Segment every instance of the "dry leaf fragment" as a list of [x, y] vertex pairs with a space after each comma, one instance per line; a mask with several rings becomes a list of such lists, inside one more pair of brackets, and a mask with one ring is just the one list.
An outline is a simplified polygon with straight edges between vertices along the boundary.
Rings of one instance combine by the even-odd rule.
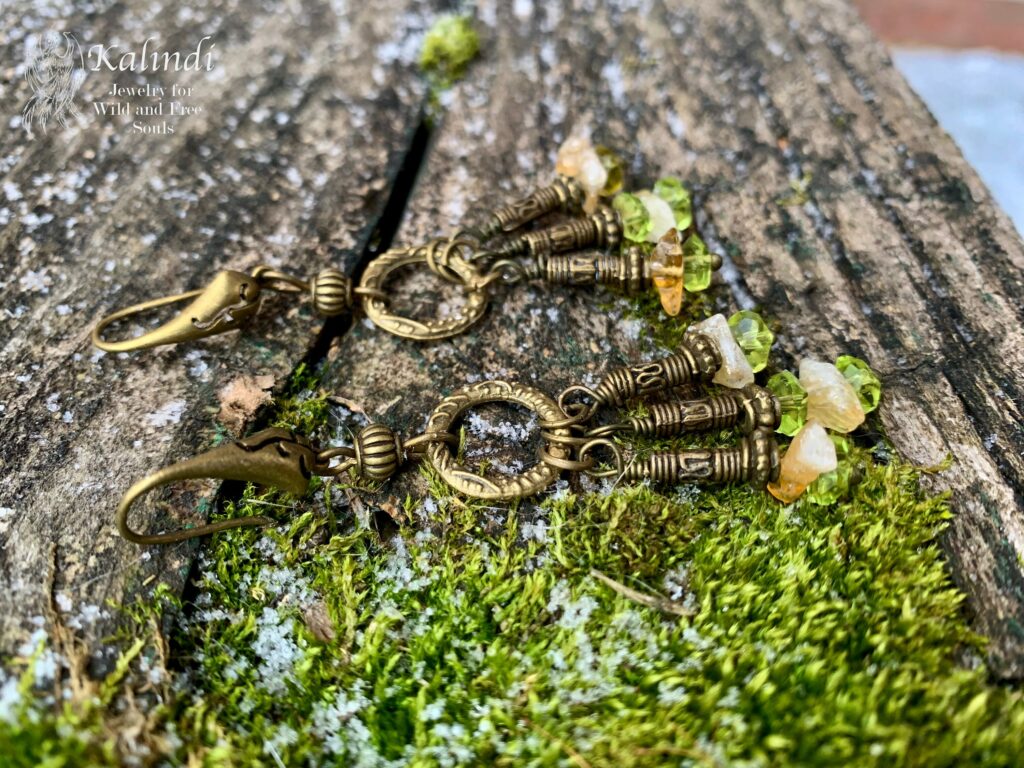
[[232, 380], [221, 389], [218, 395], [220, 404], [218, 418], [228, 430], [237, 436], [241, 435], [246, 425], [252, 418], [260, 407], [271, 402], [271, 394], [275, 381], [273, 375], [263, 375], [253, 376], [243, 375]]

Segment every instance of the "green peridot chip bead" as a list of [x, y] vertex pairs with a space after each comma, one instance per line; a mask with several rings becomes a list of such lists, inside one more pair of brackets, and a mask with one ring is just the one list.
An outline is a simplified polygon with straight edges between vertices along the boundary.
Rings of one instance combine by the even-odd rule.
[[838, 462], [837, 469], [821, 475], [805, 490], [804, 498], [811, 503], [822, 506], [830, 505], [845, 497], [849, 491], [853, 468], [849, 457], [851, 446], [850, 440], [841, 434], [829, 433], [830, 438], [835, 446]]
[[649, 213], [641, 200], [633, 194], [627, 193], [618, 193], [613, 200], [613, 208], [618, 211], [622, 219], [623, 233], [624, 238], [633, 242], [645, 243], [652, 227]]
[[764, 369], [767, 364], [771, 347], [774, 340], [774, 335], [760, 315], [750, 310], [742, 310], [729, 317], [728, 324], [737, 343], [740, 347], [752, 369], [755, 373]]
[[668, 203], [674, 214], [677, 230], [686, 230], [692, 223], [693, 218], [690, 193], [676, 177], [665, 177], [657, 181], [653, 189], [653, 193]]
[[619, 192], [623, 187], [625, 175], [624, 170], [624, 162], [620, 156], [608, 147], [601, 145], [595, 147], [595, 151], [607, 173], [607, 179], [599, 194], [604, 197], [609, 197]]
[[878, 408], [882, 392], [881, 381], [864, 360], [847, 354], [836, 359], [836, 366], [858, 394], [861, 405], [865, 413], [869, 413]]
[[713, 271], [714, 259], [703, 240], [695, 234], [691, 234], [683, 243], [684, 288], [689, 292], [699, 292], [707, 289], [710, 284]]
[[795, 375], [788, 371], [783, 371], [769, 378], [766, 388], [779, 400], [781, 412], [781, 421], [777, 431], [788, 436], [792, 437], [803, 427], [807, 417], [807, 393]]

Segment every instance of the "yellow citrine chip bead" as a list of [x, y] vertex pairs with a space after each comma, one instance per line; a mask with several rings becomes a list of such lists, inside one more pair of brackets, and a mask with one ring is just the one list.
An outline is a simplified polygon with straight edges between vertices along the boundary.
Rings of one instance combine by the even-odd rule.
[[681, 310], [684, 287], [684, 276], [683, 253], [677, 230], [671, 227], [659, 240], [649, 258], [650, 274], [664, 310], [670, 316], [677, 316]]

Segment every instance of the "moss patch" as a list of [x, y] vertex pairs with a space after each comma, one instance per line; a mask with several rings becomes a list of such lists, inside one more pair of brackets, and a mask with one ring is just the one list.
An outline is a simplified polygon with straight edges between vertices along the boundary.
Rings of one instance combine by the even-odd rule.
[[[424, 467], [429, 495], [404, 500], [388, 514], [405, 522], [386, 535], [356, 522], [379, 495], [320, 481], [302, 501], [249, 488], [218, 515], [270, 514], [282, 522], [274, 529], [225, 531], [205, 543], [189, 602], [182, 607], [162, 589], [152, 602], [130, 607], [119, 669], [107, 680], [90, 684], [80, 665], [66, 664], [56, 683], [38, 673], [58, 656], [74, 660], [73, 635], [61, 630], [6, 667], [20, 675], [0, 677], [0, 750], [24, 765], [117, 764], [125, 754], [166, 756], [173, 765], [500, 765], [1009, 765], [1024, 758], [1024, 702], [1018, 689], [988, 683], [981, 640], [970, 633], [935, 540], [950, 516], [944, 499], [921, 494], [918, 470], [863, 444], [853, 450], [861, 479], [847, 498], [826, 507], [803, 502], [782, 508], [765, 494], [737, 488], [563, 487], [538, 502], [499, 508], [457, 499]], [[313, 370], [300, 368], [273, 421], [314, 433], [325, 428], [332, 411]], [[658, 323], [660, 341], [670, 347], [687, 322]]]
[[478, 55], [480, 47], [479, 37], [469, 17], [458, 15], [446, 15], [437, 19], [426, 33], [422, 45], [419, 62], [422, 70], [427, 76], [434, 91], [448, 89], [457, 81], [463, 77], [469, 65]]

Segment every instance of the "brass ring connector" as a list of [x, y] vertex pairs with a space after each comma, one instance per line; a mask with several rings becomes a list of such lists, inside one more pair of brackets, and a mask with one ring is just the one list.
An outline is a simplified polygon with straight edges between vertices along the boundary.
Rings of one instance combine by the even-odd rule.
[[[620, 448], [613, 442], [605, 438], [595, 438], [584, 444], [579, 451], [579, 456], [581, 461], [587, 461], [591, 452], [598, 447], [605, 448], [611, 451], [613, 455], [615, 464], [614, 468], [600, 471], [588, 470], [588, 474], [594, 477], [604, 477], [617, 476], [622, 474], [624, 470], [624, 459]], [[594, 464], [596, 460], [590, 459], [590, 463]]]
[[283, 293], [292, 293], [305, 292], [311, 290], [309, 281], [287, 274], [265, 265], [260, 265], [253, 270], [252, 275], [263, 287]]
[[480, 285], [481, 274], [471, 263], [460, 258], [452, 260], [447, 268], [458, 275], [460, 284], [466, 287], [466, 301], [459, 314], [449, 317], [422, 321], [401, 316], [392, 312], [388, 305], [385, 288], [392, 274], [403, 267], [427, 264], [430, 251], [429, 247], [390, 249], [372, 261], [364, 271], [359, 288], [354, 290], [363, 292], [363, 308], [368, 318], [379, 327], [392, 334], [421, 341], [437, 340], [457, 335], [467, 330], [482, 318], [489, 301], [488, 287]]

